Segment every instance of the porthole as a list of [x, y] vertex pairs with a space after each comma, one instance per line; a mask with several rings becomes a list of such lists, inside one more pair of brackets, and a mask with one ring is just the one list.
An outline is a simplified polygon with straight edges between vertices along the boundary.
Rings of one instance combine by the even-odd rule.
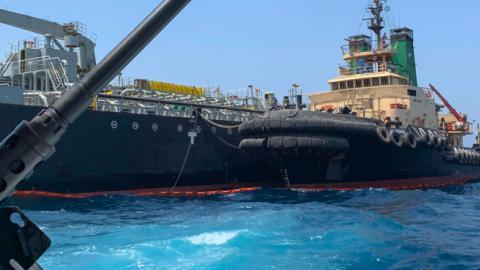
[[111, 122], [111, 128], [113, 129], [117, 129], [118, 127], [118, 125], [117, 120], [116, 122], [115, 120]]
[[216, 129], [217, 128], [213, 127], [212, 126], [211, 131], [213, 134], [216, 134]]
[[178, 125], [177, 128], [177, 130], [180, 134], [183, 130], [183, 126], [182, 125]]
[[227, 131], [228, 135], [232, 135], [233, 133], [233, 131], [230, 127]]
[[158, 125], [157, 123], [153, 123], [152, 126], [152, 130], [154, 131], [158, 131], [159, 126]]
[[132, 123], [132, 127], [134, 130], [138, 130], [139, 129], [139, 125], [138, 122], [134, 122]]
[[202, 130], [200, 126], [197, 126], [196, 128], [196, 132], [197, 134], [201, 133], [201, 129]]

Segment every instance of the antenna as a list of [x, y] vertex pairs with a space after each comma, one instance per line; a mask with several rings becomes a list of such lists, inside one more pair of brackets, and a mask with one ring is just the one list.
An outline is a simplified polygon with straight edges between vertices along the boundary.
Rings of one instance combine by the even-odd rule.
[[382, 38], [381, 34], [384, 27], [384, 20], [382, 16], [382, 12], [384, 11], [384, 7], [382, 3], [382, 0], [373, 0], [373, 6], [369, 7], [369, 9], [373, 16], [373, 18], [370, 18], [370, 24], [368, 28], [373, 31], [376, 35], [377, 41], [377, 49], [379, 50], [383, 49], [383, 45]]

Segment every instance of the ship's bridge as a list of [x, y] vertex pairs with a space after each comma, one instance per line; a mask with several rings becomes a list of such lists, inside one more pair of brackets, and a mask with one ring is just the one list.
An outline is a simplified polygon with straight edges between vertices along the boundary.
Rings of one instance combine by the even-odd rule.
[[340, 68], [340, 76], [330, 80], [328, 82], [330, 85], [332, 91], [352, 89], [358, 89], [368, 87], [374, 87], [394, 85], [408, 85], [408, 79], [402, 76], [401, 76], [389, 69], [387, 67], [386, 63], [381, 63], [372, 67], [365, 68], [364, 67], [353, 70], [345, 68]]

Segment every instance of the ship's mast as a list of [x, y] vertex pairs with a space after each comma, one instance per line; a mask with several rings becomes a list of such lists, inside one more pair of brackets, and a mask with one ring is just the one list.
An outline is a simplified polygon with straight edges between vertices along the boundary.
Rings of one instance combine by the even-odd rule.
[[373, 31], [376, 35], [377, 41], [377, 50], [379, 50], [383, 49], [383, 43], [381, 34], [384, 27], [382, 13], [384, 9], [383, 8], [382, 0], [374, 0], [374, 6], [370, 7], [369, 8], [369, 9], [373, 16], [373, 18], [370, 18], [370, 24], [368, 28]]

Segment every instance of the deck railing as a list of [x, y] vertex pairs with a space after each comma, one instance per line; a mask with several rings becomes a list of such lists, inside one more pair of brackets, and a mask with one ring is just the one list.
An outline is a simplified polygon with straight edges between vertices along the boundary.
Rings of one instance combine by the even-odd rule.
[[347, 66], [343, 66], [339, 67], [340, 75], [346, 76], [351, 75], [364, 74], [371, 73], [388, 72], [386, 71], [395, 72], [398, 70], [394, 64], [390, 64], [385, 62], [378, 62], [376, 63], [371, 63], [365, 64], [361, 66], [355, 67]]

